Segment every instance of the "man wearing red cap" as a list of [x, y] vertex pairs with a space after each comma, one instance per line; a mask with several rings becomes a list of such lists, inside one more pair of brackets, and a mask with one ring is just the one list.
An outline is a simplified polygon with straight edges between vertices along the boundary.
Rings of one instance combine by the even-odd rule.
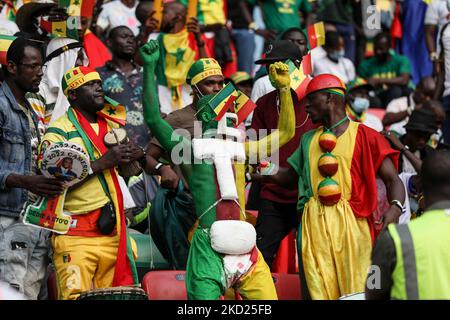
[[323, 74], [316, 77], [308, 84], [307, 91], [308, 103], [306, 109], [313, 122], [322, 126], [303, 135], [299, 147], [288, 159], [289, 168], [284, 169], [271, 178], [264, 177], [282, 185], [295, 187], [298, 182], [299, 198], [297, 208], [302, 214], [298, 241], [301, 254], [299, 254], [300, 273], [305, 297], [309, 294], [312, 299], [335, 299], [348, 294], [364, 291], [366, 277], [370, 262], [370, 256], [374, 239], [372, 215], [377, 205], [376, 173], [384, 180], [391, 206], [384, 216], [383, 227], [392, 222], [397, 222], [402, 210], [405, 197], [403, 185], [396, 172], [398, 154], [379, 133], [357, 122], [350, 121], [345, 112], [345, 86], [339, 78], [330, 74]]

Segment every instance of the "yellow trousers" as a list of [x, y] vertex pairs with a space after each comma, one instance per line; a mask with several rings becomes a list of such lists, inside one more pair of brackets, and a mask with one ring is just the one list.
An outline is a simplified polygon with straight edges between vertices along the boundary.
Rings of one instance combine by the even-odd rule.
[[312, 299], [322, 300], [335, 299], [348, 294], [363, 292], [371, 259], [372, 244], [368, 222], [366, 218], [356, 218], [347, 201], [343, 200], [333, 206], [324, 206], [316, 199], [312, 197], [306, 205], [303, 212], [301, 242], [303, 266], [309, 292]]
[[58, 235], [52, 237], [53, 259], [57, 277], [58, 299], [63, 300], [74, 300], [78, 298], [81, 292], [92, 290], [92, 283], [94, 288], [105, 288], [112, 287], [118, 248], [118, 236], [83, 237]]

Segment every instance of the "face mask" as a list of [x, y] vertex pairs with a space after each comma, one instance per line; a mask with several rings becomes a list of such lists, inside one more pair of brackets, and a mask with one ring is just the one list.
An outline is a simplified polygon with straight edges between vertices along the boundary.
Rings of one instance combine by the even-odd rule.
[[194, 85], [195, 89], [196, 87], [195, 94], [198, 98], [198, 99], [202, 99], [200, 98], [204, 97], [204, 95], [199, 89], [195, 83]]
[[352, 107], [353, 109], [356, 113], [361, 114], [367, 110], [369, 108], [370, 102], [368, 99], [359, 97], [356, 97], [353, 103], [352, 102]]
[[330, 58], [337, 61], [338, 60], [344, 57], [345, 55], [345, 50], [339, 50], [341, 51], [336, 51], [329, 54]]

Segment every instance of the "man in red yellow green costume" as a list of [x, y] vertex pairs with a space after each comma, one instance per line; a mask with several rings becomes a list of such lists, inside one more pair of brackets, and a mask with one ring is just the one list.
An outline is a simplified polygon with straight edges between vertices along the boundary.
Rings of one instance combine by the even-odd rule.
[[230, 112], [226, 107], [224, 115], [217, 119], [216, 114], [209, 104], [220, 93], [205, 95], [204, 89], [217, 81], [223, 86], [222, 69], [215, 59], [201, 59], [193, 64], [188, 72], [187, 81], [196, 89], [193, 103], [196, 107], [196, 116], [202, 127], [202, 136], [189, 140], [177, 134], [171, 126], [160, 117], [159, 105], [155, 90], [153, 73], [159, 58], [158, 42], [151, 41], [141, 48], [141, 56], [144, 63], [144, 115], [148, 125], [165, 150], [169, 151], [174, 163], [175, 150], [183, 150], [180, 166], [187, 181], [195, 203], [195, 210], [198, 217], [199, 224], [192, 238], [186, 270], [186, 286], [189, 299], [218, 299], [228, 288], [233, 287], [246, 299], [278, 299], [270, 271], [256, 245], [256, 232], [251, 224], [244, 221], [245, 203], [244, 197], [245, 173], [245, 160], [254, 158], [262, 146], [270, 153], [277, 150], [274, 142], [284, 146], [295, 134], [295, 119], [291, 94], [288, 66], [282, 63], [274, 63], [270, 69], [270, 75], [275, 85], [279, 89], [281, 106], [278, 130], [258, 141], [243, 142], [240, 131], [232, 126], [228, 119], [237, 118], [237, 114]]
[[372, 213], [377, 205], [376, 173], [380, 176], [386, 185], [391, 206], [385, 215], [384, 225], [398, 221], [405, 197], [403, 185], [397, 174], [396, 166], [398, 154], [379, 133], [357, 122], [350, 121], [346, 114], [345, 105], [345, 86], [339, 78], [330, 74], [323, 74], [316, 77], [308, 84], [307, 91], [308, 103], [306, 109], [313, 122], [322, 126], [307, 133], [302, 137], [300, 146], [288, 159], [290, 167], [281, 171], [277, 175], [263, 178], [285, 185], [298, 185], [299, 192], [298, 209], [302, 216], [298, 238], [300, 273], [305, 299], [309, 296], [313, 299], [336, 299], [345, 295], [364, 291], [366, 277], [370, 263], [370, 256], [374, 239]]
[[[117, 286], [129, 286], [137, 283], [137, 277], [135, 263], [126, 229], [123, 198], [118, 178], [117, 166], [135, 161], [143, 156], [143, 152], [131, 143], [119, 145], [109, 149], [104, 145], [104, 137], [107, 132], [125, 124], [125, 108], [104, 96], [99, 75], [96, 71], [86, 67], [77, 67], [66, 72], [62, 80], [62, 88], [70, 103], [68, 111], [49, 126], [41, 144], [41, 155], [50, 144], [68, 141], [80, 145], [89, 156], [91, 171], [87, 178], [67, 191], [64, 204], [64, 212], [73, 216], [70, 230], [64, 235], [54, 235], [52, 239], [53, 257], [56, 273], [59, 299], [76, 299], [82, 291], [90, 291], [92, 283], [96, 289]], [[108, 209], [115, 213], [115, 219], [112, 223], [112, 232], [103, 230], [98, 225], [99, 219]]]

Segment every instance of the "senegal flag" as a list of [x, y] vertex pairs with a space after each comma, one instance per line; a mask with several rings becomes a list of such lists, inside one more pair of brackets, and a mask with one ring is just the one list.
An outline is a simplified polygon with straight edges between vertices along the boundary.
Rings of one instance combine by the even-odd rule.
[[314, 24], [307, 27], [307, 31], [308, 39], [310, 46], [311, 50], [318, 46], [321, 46], [325, 44], [325, 33], [324, 24], [323, 22], [319, 22]]
[[256, 108], [256, 104], [247, 96], [243, 93], [239, 91], [236, 101], [234, 110], [238, 118], [236, 125], [237, 126], [245, 120], [252, 111]]
[[302, 63], [298, 69], [293, 62], [289, 60], [288, 62], [289, 72], [291, 80], [291, 88], [297, 93], [298, 100], [302, 100], [304, 97], [306, 92], [306, 88], [308, 84], [311, 79], [310, 75], [312, 70], [311, 63], [310, 54], [303, 56]]
[[88, 17], [88, 18], [92, 17], [95, 4], [95, 0], [59, 0], [59, 3], [60, 7], [67, 8], [67, 14], [72, 17]]
[[238, 94], [233, 84], [230, 81], [221, 91], [214, 96], [208, 104], [213, 110], [216, 115], [215, 121], [219, 121], [227, 111], [232, 110], [234, 103], [237, 98]]
[[16, 38], [17, 37], [5, 35], [0, 35], [0, 64], [6, 65], [7, 59], [7, 52], [11, 44]]
[[170, 88], [172, 91], [172, 99], [173, 103], [177, 108], [181, 108], [181, 86], [185, 84], [188, 71], [197, 58], [197, 48], [194, 36], [192, 33], [188, 33], [186, 29], [174, 34], [169, 34], [161, 33], [158, 38], [160, 50], [160, 59], [156, 67], [156, 72], [158, 84]]
[[[212, 0], [180, 0], [179, 2], [183, 3], [187, 8], [192, 7], [192, 2], [197, 4], [197, 16], [199, 23], [205, 25], [220, 24], [225, 25], [226, 21], [225, 13], [226, 9], [226, 1]], [[192, 9], [188, 11], [192, 11]]]
[[66, 20], [68, 21], [49, 21], [41, 17], [40, 24], [41, 28], [48, 32], [50, 34], [54, 37], [66, 37], [78, 40], [78, 32], [76, 27], [71, 25], [72, 21]]
[[117, 123], [122, 126], [125, 126], [126, 122], [126, 110], [124, 106], [119, 104], [118, 102], [106, 96], [105, 97], [105, 101], [104, 108], [100, 111], [97, 114], [102, 117]]

